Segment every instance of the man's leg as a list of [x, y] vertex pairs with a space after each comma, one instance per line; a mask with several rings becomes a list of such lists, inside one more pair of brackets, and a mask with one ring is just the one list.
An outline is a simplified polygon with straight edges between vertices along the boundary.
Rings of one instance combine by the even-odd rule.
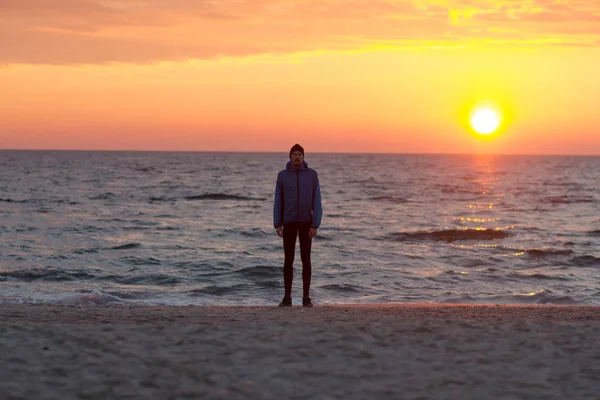
[[283, 271], [284, 275], [284, 283], [285, 297], [291, 297], [292, 284], [293, 278], [293, 266], [295, 254], [295, 248], [298, 226], [296, 223], [285, 224], [283, 228], [283, 239], [285, 259]]
[[311, 280], [312, 271], [311, 260], [311, 248], [312, 240], [309, 236], [310, 228], [310, 223], [300, 223], [298, 229], [298, 233], [300, 244], [300, 248], [302, 264], [303, 294], [304, 299], [309, 297]]

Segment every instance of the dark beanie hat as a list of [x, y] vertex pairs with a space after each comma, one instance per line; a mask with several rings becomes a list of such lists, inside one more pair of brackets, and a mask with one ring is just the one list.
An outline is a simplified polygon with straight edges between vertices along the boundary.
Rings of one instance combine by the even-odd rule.
[[304, 157], [304, 150], [302, 146], [298, 144], [295, 144], [290, 150], [289, 157], [291, 158], [292, 153], [296, 151], [300, 151]]

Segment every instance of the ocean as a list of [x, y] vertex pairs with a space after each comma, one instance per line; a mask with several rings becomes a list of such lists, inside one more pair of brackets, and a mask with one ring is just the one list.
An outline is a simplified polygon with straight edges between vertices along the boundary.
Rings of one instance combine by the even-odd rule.
[[[272, 225], [272, 210], [276, 176], [287, 161], [288, 152], [274, 153], [128, 152], [86, 151], [0, 151], [0, 303], [126, 303], [146, 305], [277, 305], [283, 294], [283, 246]], [[318, 304], [401, 302], [600, 305], [600, 157], [554, 156], [327, 154], [306, 152], [306, 162], [319, 173], [324, 213], [322, 225], [313, 241], [311, 298]], [[297, 245], [293, 298], [298, 305], [301, 297], [301, 262]]]

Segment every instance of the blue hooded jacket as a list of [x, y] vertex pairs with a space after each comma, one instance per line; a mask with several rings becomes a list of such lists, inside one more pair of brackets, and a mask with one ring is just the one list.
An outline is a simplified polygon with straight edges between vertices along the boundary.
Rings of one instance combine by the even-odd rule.
[[291, 161], [288, 161], [285, 170], [280, 171], [277, 177], [273, 213], [273, 221], [275, 229], [285, 223], [298, 222], [310, 222], [312, 227], [317, 228], [320, 226], [322, 217], [322, 209], [320, 189], [317, 172], [313, 169], [309, 168], [307, 163], [303, 160], [302, 167], [298, 168], [294, 168]]

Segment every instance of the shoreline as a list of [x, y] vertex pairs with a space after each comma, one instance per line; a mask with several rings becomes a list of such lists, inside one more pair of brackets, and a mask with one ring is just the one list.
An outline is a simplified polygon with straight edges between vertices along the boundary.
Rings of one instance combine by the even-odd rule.
[[428, 303], [378, 303], [374, 304], [351, 304], [317, 305], [311, 309], [297, 306], [283, 308], [275, 306], [153, 306], [131, 305], [59, 305], [37, 304], [0, 304], [0, 323], [64, 323], [87, 324], [99, 323], [103, 324], [174, 323], [203, 323], [208, 319], [217, 322], [222, 318], [226, 322], [228, 317], [234, 315], [236, 321], [262, 321], [268, 323], [276, 322], [286, 313], [292, 313], [310, 321], [318, 322], [322, 319], [328, 321], [351, 322], [358, 317], [368, 320], [393, 319], [400, 318], [404, 320], [434, 319], [495, 320], [500, 321], [514, 319], [555, 322], [600, 321], [600, 306], [495, 304], [450, 304]]

